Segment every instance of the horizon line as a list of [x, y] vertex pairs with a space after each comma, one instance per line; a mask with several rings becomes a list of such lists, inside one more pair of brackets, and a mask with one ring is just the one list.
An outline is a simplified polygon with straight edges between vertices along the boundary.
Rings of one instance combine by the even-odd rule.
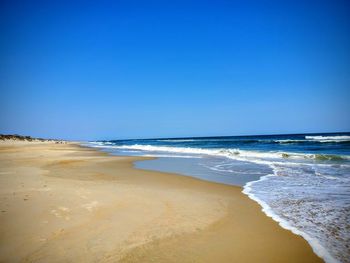
[[343, 134], [350, 133], [350, 131], [339, 131], [337, 132], [317, 132], [297, 133], [284, 133], [260, 134], [240, 135], [225, 135], [205, 136], [199, 136], [179, 137], [165, 137], [145, 138], [138, 138], [118, 139], [111, 139], [91, 140], [88, 141], [108, 141], [137, 140], [155, 140], [176, 139], [191, 139], [196, 138], [201, 139], [210, 138], [214, 138], [221, 137], [219, 138], [228, 137], [245, 137], [266, 136], [278, 136], [299, 135], [307, 135], [328, 134]]

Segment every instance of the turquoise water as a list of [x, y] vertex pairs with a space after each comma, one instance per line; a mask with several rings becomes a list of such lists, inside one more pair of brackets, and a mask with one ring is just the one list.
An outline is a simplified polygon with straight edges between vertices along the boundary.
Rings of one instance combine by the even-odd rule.
[[350, 133], [335, 133], [331, 134], [314, 134], [220, 137], [180, 138], [99, 141], [89, 143], [90, 146], [98, 147], [113, 154], [122, 155], [153, 156], [158, 158], [154, 160], [135, 163], [138, 168], [180, 173], [200, 179], [234, 185], [239, 185], [243, 187], [243, 192], [261, 205], [264, 212], [280, 223], [281, 226], [303, 236], [310, 244], [316, 253], [328, 262], [350, 262]]

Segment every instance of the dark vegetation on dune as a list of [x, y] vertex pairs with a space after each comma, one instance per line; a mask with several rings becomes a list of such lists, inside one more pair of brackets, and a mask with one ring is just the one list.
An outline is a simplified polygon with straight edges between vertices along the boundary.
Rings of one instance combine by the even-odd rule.
[[36, 138], [29, 136], [24, 136], [16, 134], [12, 135], [0, 134], [0, 140], [8, 140], [25, 141], [37, 141], [48, 142], [50, 141], [58, 143], [63, 143], [63, 141], [61, 140], [52, 139]]

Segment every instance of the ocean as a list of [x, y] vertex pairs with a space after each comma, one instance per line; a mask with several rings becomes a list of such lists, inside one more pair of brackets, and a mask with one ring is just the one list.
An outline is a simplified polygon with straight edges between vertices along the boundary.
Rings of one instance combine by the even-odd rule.
[[323, 134], [264, 135], [260, 136], [239, 136], [148, 139], [97, 141], [87, 143], [89, 146], [96, 147], [116, 155], [141, 156], [159, 157], [153, 160], [140, 161], [135, 164], [137, 168], [177, 173], [205, 180], [244, 187], [242, 192], [260, 204], [264, 213], [271, 217], [283, 227], [305, 238], [313, 248], [314, 252], [328, 262], [350, 262], [350, 133], [328, 133]]

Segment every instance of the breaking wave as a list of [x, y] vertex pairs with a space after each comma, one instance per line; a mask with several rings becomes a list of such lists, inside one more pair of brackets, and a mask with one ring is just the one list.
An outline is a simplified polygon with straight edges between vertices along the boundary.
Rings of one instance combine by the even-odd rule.
[[203, 155], [211, 155], [237, 159], [240, 157], [245, 158], [250, 161], [255, 158], [264, 159], [280, 159], [280, 158], [293, 160], [305, 160], [332, 161], [345, 161], [350, 160], [349, 156], [334, 155], [328, 154], [311, 154], [301, 153], [279, 152], [263, 152], [247, 150], [235, 149], [207, 149], [203, 148], [183, 147], [156, 146], [152, 145], [142, 145], [138, 144], [132, 145], [112, 145], [114, 146], [109, 145], [97, 144], [96, 147], [103, 147], [119, 149], [130, 150], [137, 150], [151, 152], [157, 152], [180, 153], [194, 154]]
[[350, 136], [344, 135], [340, 136], [305, 136], [306, 141], [307, 140], [323, 142], [350, 142]]

